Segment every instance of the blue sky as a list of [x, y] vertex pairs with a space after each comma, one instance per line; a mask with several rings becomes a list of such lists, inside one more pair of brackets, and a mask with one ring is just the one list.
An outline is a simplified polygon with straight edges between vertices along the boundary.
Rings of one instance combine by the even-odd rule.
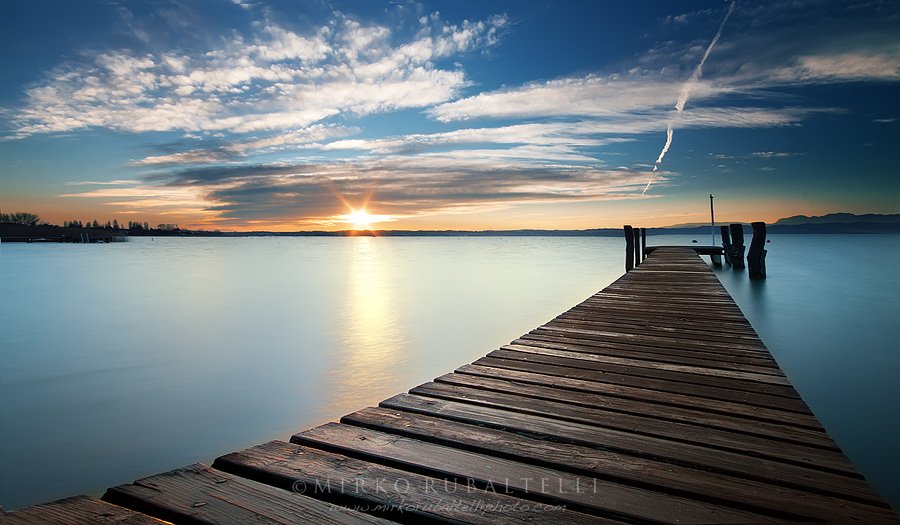
[[[1, 2], [0, 38], [3, 81], [0, 85], [0, 206], [5, 211], [35, 211], [50, 222], [92, 218], [160, 222], [219, 229], [344, 229], [354, 226], [347, 214], [364, 207], [381, 228], [589, 228], [634, 223], [649, 226], [705, 221], [709, 192], [717, 195], [717, 214], [728, 220], [772, 220], [789, 215], [838, 211], [900, 213], [895, 149], [900, 137], [900, 3], [885, 1], [644, 1], [264, 2], [213, 0], [138, 2]], [[670, 130], [671, 145], [653, 172]]]

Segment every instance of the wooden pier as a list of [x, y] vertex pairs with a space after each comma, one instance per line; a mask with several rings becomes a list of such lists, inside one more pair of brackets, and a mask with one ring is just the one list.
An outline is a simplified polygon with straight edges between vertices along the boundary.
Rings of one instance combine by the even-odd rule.
[[109, 489], [101, 501], [84, 496], [4, 514], [3, 524], [60, 523], [154, 524], [162, 520], [176, 523], [233, 524], [445, 522], [456, 523], [900, 523], [900, 517], [874, 492], [817, 421], [718, 280], [693, 249], [656, 248], [645, 262], [600, 292], [551, 321], [473, 363], [340, 420], [293, 435], [290, 442], [274, 441], [218, 458], [212, 466], [197, 464]]

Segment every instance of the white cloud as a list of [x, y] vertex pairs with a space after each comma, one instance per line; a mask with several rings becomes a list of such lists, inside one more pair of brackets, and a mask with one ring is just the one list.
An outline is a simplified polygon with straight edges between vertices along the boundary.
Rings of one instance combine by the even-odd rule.
[[140, 182], [136, 180], [130, 180], [119, 179], [121, 180], [103, 181], [69, 181], [64, 184], [68, 186], [89, 185], [122, 185], [137, 184]]
[[506, 20], [501, 17], [455, 25], [441, 22], [437, 16], [428, 17], [414, 37], [402, 41], [385, 26], [366, 25], [339, 14], [326, 25], [302, 35], [270, 22], [260, 26], [249, 41], [236, 35], [220, 49], [192, 52], [181, 50], [142, 54], [112, 50], [94, 55], [87, 63], [66, 63], [49, 72], [44, 80], [26, 91], [26, 99], [21, 109], [12, 111], [13, 136], [19, 138], [42, 133], [57, 133], [93, 127], [129, 132], [164, 131], [225, 131], [238, 133], [299, 129], [345, 112], [360, 115], [406, 108], [426, 107], [452, 99], [469, 82], [460, 69], [443, 69], [436, 64], [437, 60], [493, 45]]
[[816, 55], [799, 57], [793, 65], [775, 70], [768, 77], [769, 81], [781, 83], [823, 83], [864, 80], [869, 81], [900, 81], [900, 56], [895, 53], [884, 52], [875, 54], [851, 53], [844, 53], [828, 55]]
[[146, 166], [213, 163], [224, 161], [237, 157], [243, 157], [249, 154], [275, 151], [289, 147], [311, 147], [318, 142], [359, 132], [358, 128], [335, 125], [317, 124], [309, 127], [290, 131], [263, 138], [235, 142], [213, 149], [198, 149], [156, 156], [151, 156], [129, 162], [133, 166]]
[[449, 145], [482, 144], [505, 145], [525, 144], [542, 146], [563, 145], [571, 147], [582, 146], [600, 146], [633, 140], [626, 138], [601, 138], [589, 136], [595, 132], [585, 123], [530, 123], [510, 126], [460, 129], [448, 132], [428, 134], [415, 134], [371, 140], [353, 139], [341, 140], [325, 144], [314, 145], [325, 151], [346, 150], [363, 150], [376, 153], [394, 153], [404, 151], [415, 151]]
[[82, 192], [59, 195], [65, 198], [90, 198], [101, 199], [108, 205], [126, 207], [133, 211], [145, 210], [155, 213], [182, 213], [186, 211], [203, 215], [208, 215], [208, 209], [221, 202], [209, 198], [208, 193], [214, 189], [210, 187], [201, 187], [177, 186], [179, 187], [138, 184], [117, 188], [103, 188]]
[[759, 152], [755, 152], [751, 153], [751, 156], [757, 158], [769, 159], [776, 158], [785, 158], [797, 156], [802, 155], [801, 153], [789, 152], [782, 152], [764, 151]]
[[[648, 78], [635, 78], [613, 75], [604, 77], [590, 75], [579, 78], [569, 78], [525, 85], [518, 88], [485, 93], [446, 103], [432, 109], [428, 112], [442, 122], [486, 117], [495, 118], [519, 118], [575, 116], [598, 116], [615, 115], [630, 112], [674, 107], [682, 83]], [[731, 91], [728, 87], [707, 82], [698, 82], [691, 92], [695, 100], [703, 100], [721, 96]]]
[[211, 163], [220, 161], [227, 157], [227, 153], [214, 150], [197, 150], [157, 156], [151, 156], [131, 163], [132, 165], [143, 166], [202, 163]]

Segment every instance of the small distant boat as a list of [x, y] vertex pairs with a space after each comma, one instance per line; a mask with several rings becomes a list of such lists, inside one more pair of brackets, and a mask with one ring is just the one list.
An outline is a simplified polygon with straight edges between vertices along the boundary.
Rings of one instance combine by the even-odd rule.
[[694, 243], [698, 243], [698, 242], [697, 240], [693, 240], [690, 242]]

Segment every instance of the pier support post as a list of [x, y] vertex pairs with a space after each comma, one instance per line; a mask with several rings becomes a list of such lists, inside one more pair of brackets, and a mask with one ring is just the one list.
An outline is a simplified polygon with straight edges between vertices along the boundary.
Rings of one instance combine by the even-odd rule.
[[642, 255], [640, 245], [640, 228], [633, 228], [634, 242], [634, 255], [635, 267], [640, 266], [642, 259]]
[[766, 236], [766, 226], [764, 222], [754, 222], [751, 224], [753, 231], [753, 235], [747, 256], [747, 262], [749, 277], [752, 279], [766, 279], [766, 272], [765, 259], [767, 251], [765, 248]]
[[722, 246], [724, 250], [724, 255], [725, 263], [730, 266], [732, 265], [731, 256], [731, 242], [729, 230], [729, 227], [725, 225], [720, 226], [720, 230], [722, 241]]
[[628, 225], [623, 226], [626, 243], [625, 256], [625, 271], [628, 272], [634, 268], [634, 235], [632, 226]]
[[640, 227], [641, 241], [641, 253], [640, 260], [642, 261], [647, 258], [646, 251], [646, 228]]
[[730, 231], [732, 240], [731, 249], [731, 262], [733, 269], [745, 269], [744, 255], [745, 245], [744, 247], [743, 228], [742, 224], [730, 224]]

